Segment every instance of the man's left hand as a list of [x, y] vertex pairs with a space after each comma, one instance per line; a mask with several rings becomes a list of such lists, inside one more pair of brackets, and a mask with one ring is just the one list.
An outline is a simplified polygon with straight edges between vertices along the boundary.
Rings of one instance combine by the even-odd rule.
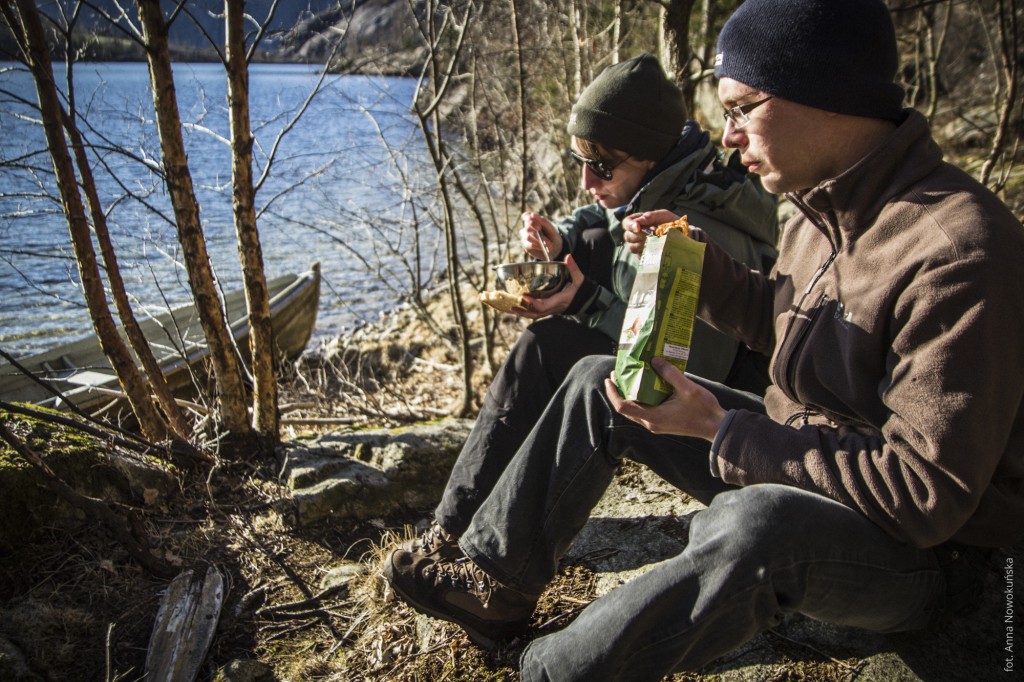
[[519, 316], [531, 319], [535, 319], [563, 313], [569, 306], [586, 278], [570, 254], [565, 261], [570, 275], [571, 281], [555, 294], [545, 298], [537, 298], [526, 295], [522, 296], [525, 304], [513, 311]]
[[687, 377], [679, 369], [663, 358], [653, 358], [652, 367], [673, 389], [673, 394], [658, 406], [650, 406], [631, 400], [625, 400], [618, 390], [612, 377], [605, 379], [606, 394], [615, 410], [623, 416], [639, 424], [655, 434], [661, 434], [698, 437], [713, 441], [727, 413], [712, 393]]

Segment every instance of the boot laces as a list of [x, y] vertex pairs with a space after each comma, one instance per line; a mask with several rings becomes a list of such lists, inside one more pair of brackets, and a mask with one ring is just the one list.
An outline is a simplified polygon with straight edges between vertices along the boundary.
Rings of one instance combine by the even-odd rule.
[[431, 526], [423, 535], [421, 539], [421, 548], [426, 553], [431, 553], [439, 547], [452, 542], [453, 540], [452, 536], [448, 533], [435, 521]]
[[482, 606], [487, 607], [492, 596], [498, 585], [496, 581], [489, 576], [470, 559], [466, 557], [453, 561], [435, 563], [431, 568], [436, 572], [435, 581], [445, 582], [454, 587], [461, 587], [477, 595], [481, 600]]

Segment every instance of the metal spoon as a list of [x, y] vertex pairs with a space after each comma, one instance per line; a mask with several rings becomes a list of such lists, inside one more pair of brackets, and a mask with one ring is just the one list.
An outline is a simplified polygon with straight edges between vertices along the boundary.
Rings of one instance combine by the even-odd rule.
[[549, 250], [544, 239], [541, 231], [539, 229], [535, 230], [542, 249], [546, 261], [551, 261]]

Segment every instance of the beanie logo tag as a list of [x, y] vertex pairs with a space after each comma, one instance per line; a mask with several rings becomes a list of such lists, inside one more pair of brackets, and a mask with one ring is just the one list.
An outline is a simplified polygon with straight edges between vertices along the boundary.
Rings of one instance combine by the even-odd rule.
[[717, 53], [715, 57], [714, 64], [715, 67], [721, 66], [723, 61], [723, 53]]
[[577, 121], [577, 113], [575, 112], [571, 112], [570, 115], [569, 120], [569, 124], [571, 125], [575, 125]]

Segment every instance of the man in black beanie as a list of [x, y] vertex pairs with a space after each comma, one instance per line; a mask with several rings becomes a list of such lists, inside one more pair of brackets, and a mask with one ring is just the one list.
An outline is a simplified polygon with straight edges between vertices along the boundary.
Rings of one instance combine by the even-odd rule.
[[[953, 616], [975, 598], [993, 548], [1014, 546], [1024, 535], [1024, 341], [1024, 229], [997, 197], [962, 171], [944, 162], [923, 115], [911, 109], [895, 110], [896, 42], [886, 8], [880, 0], [746, 0], [727, 22], [719, 38], [718, 92], [726, 120], [723, 140], [772, 191], [785, 192], [798, 211], [784, 228], [776, 266], [767, 274], [738, 263], [698, 228], [690, 236], [706, 243], [698, 316], [772, 356], [772, 383], [763, 400], [686, 374], [657, 359], [653, 363], [675, 394], [656, 408], [623, 400], [610, 377], [615, 362], [593, 357], [577, 363], [459, 541], [460, 555], [421, 565], [415, 579], [404, 585], [422, 611], [459, 624], [478, 643], [519, 621], [555, 575], [558, 563], [625, 457], [641, 462], [708, 506], [692, 517], [686, 549], [593, 602], [565, 629], [530, 641], [520, 660], [522, 680], [659, 680], [672, 672], [698, 670], [794, 613], [878, 632], [910, 631]], [[640, 248], [646, 226], [663, 222], [671, 213], [654, 211], [625, 218], [626, 241]]]

